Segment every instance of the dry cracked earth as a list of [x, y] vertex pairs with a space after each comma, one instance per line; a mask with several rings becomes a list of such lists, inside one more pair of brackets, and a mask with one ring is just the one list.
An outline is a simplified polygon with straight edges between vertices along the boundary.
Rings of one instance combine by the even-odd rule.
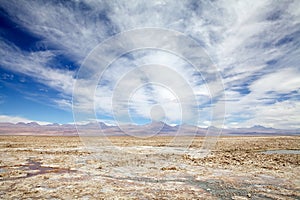
[[[171, 137], [136, 138], [132, 137], [109, 137], [112, 146], [102, 146], [89, 148], [77, 137], [0, 136], [0, 199], [300, 199], [300, 136], [262, 137], [223, 137], [219, 138], [216, 145], [209, 156], [203, 157], [195, 156], [202, 146], [203, 138], [194, 138], [193, 142], [188, 149], [178, 146], [169, 145]], [[266, 150], [284, 150], [271, 153]]]

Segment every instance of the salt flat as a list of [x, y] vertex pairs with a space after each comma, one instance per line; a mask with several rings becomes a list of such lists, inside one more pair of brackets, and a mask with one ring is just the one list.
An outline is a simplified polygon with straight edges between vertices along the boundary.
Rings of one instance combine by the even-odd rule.
[[91, 148], [78, 137], [0, 136], [0, 143], [1, 158], [0, 163], [0, 199], [7, 199], [112, 199], [260, 199], [300, 199], [300, 154], [264, 154], [265, 150], [300, 150], [300, 136], [262, 137], [221, 137], [209, 156], [203, 158], [195, 156], [201, 149], [203, 138], [199, 137], [194, 138], [190, 148], [169, 145], [173, 137], [153, 137], [144, 139], [131, 137], [109, 137], [112, 146], [100, 146]]

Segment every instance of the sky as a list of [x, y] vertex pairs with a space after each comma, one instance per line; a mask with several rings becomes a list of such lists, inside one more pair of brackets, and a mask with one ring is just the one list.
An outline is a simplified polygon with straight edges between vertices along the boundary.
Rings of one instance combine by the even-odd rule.
[[[106, 1], [92, 0], [86, 1], [0, 0], [0, 122], [26, 122], [35, 121], [42, 124], [51, 123], [73, 123], [78, 111], [84, 117], [75, 119], [78, 123], [92, 119], [89, 114], [93, 113], [98, 120], [111, 124], [132, 122], [139, 124], [148, 123], [153, 119], [162, 120], [170, 124], [195, 123], [199, 126], [213, 125], [212, 120], [224, 122], [224, 128], [250, 127], [256, 125], [268, 127], [288, 129], [300, 128], [300, 1], [269, 1], [265, 0], [251, 1], [199, 1], [195, 0], [179, 1], [136, 1], [132, 0], [120, 1]], [[206, 56], [200, 73], [186, 59], [174, 54], [160, 49], [142, 49], [122, 54], [107, 67], [101, 76], [90, 77], [85, 69], [91, 69], [91, 55], [101, 52], [98, 46], [127, 31], [149, 27], [164, 30], [169, 30], [191, 39], [202, 49], [201, 54]], [[175, 51], [182, 51], [184, 44], [175, 39], [165, 46], [176, 46]], [[141, 38], [136, 38], [131, 35], [126, 37], [122, 44], [132, 45]], [[103, 60], [111, 55], [104, 52], [97, 61], [99, 65]], [[96, 83], [95, 87], [90, 87], [91, 79]], [[145, 38], [150, 34], [144, 30]], [[111, 51], [118, 51], [118, 45]], [[213, 110], [218, 104], [222, 107]], [[188, 51], [191, 55], [198, 52]], [[216, 74], [220, 79], [216, 83]]]

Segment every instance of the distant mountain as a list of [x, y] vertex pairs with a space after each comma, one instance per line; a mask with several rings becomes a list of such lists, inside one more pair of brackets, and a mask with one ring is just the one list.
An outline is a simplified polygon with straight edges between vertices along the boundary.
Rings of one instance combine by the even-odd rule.
[[163, 122], [159, 121], [154, 121], [154, 122], [141, 126], [144, 128], [142, 129], [149, 130], [163, 132], [168, 132], [176, 130], [176, 126], [174, 129], [174, 127], [167, 124]]
[[48, 124], [44, 126], [51, 127], [59, 127], [61, 125], [57, 123], [51, 123], [53, 124]]
[[36, 127], [41, 126], [36, 122], [31, 122], [26, 124], [27, 126]]
[[260, 125], [256, 125], [249, 128], [244, 128], [228, 129], [224, 129], [223, 132], [228, 135], [233, 135], [231, 134], [238, 135], [291, 135], [300, 134], [300, 130], [298, 129], [291, 130], [289, 129], [277, 129], [269, 127], [265, 127]]
[[15, 125], [20, 126], [26, 126], [26, 123], [22, 122], [19, 122]]
[[4, 127], [15, 126], [15, 124], [8, 122], [1, 122], [0, 125], [0, 127]]
[[92, 122], [85, 124], [80, 125], [68, 124], [61, 124], [56, 123], [45, 125], [41, 125], [35, 122], [26, 123], [20, 122], [16, 124], [4, 122], [0, 123], [0, 135], [20, 135], [18, 134], [26, 135], [62, 135], [71, 136], [78, 135], [77, 130], [79, 130], [81, 134], [92, 135], [96, 136], [105, 134], [104, 135], [108, 136], [113, 135], [122, 135], [141, 136], [164, 135], [168, 135], [172, 136], [177, 135], [191, 135], [204, 136], [208, 134], [212, 136], [217, 135], [222, 131], [222, 135], [294, 135], [300, 135], [300, 129], [289, 130], [277, 129], [262, 126], [258, 125], [248, 128], [242, 128], [220, 129], [212, 126], [206, 128], [202, 128], [187, 124], [172, 126], [166, 123], [159, 121], [155, 121], [144, 125], [124, 124], [120, 126], [109, 126], [103, 122]]
[[252, 126], [251, 129], [266, 129], [266, 127], [259, 125], [254, 125], [256, 126]]

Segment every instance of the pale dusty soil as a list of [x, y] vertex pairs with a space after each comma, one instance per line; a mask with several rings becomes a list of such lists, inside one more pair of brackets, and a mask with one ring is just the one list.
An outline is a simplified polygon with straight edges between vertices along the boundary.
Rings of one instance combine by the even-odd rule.
[[[284, 149], [300, 150], [300, 136], [290, 137], [223, 137], [219, 139], [211, 154], [203, 158], [199, 157], [197, 153], [201, 149], [203, 138], [195, 138], [189, 149], [174, 145], [170, 145], [171, 137], [158, 137], [143, 139], [139, 139], [131, 137], [110, 137], [109, 140], [113, 146], [99, 146], [88, 149], [89, 145], [89, 140], [98, 143], [96, 138], [84, 138], [83, 142], [77, 137], [44, 137], [22, 136], [0, 136], [0, 199], [300, 199], [300, 154], [265, 154], [261, 151], [273, 149], [275, 150]], [[184, 141], [186, 138], [178, 139]]]

